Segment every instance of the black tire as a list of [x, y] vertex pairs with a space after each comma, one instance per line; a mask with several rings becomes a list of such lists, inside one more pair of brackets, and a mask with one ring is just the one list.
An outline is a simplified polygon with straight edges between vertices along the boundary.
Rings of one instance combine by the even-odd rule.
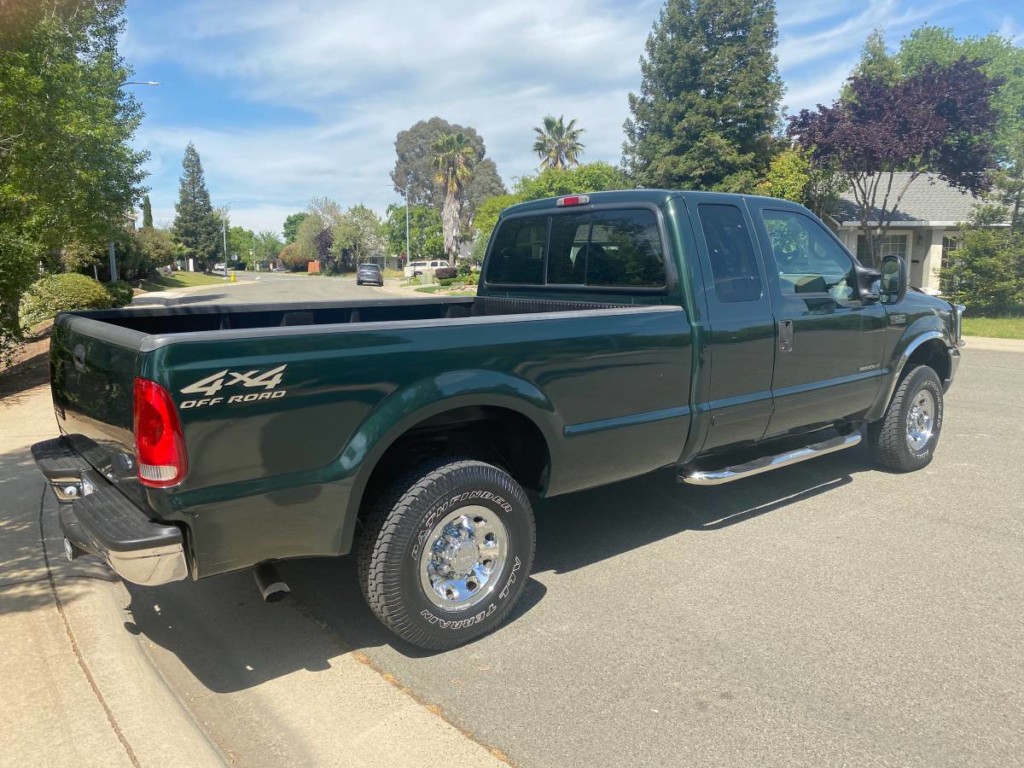
[[[879, 465], [897, 472], [908, 472], [921, 469], [930, 463], [940, 436], [943, 419], [943, 397], [942, 384], [935, 370], [927, 366], [916, 366], [904, 377], [897, 388], [883, 418], [868, 425], [868, 439], [873, 458]], [[916, 418], [922, 400], [931, 404], [931, 413], [929, 421], [930, 434], [918, 433], [920, 444], [915, 445], [910, 433], [915, 424], [919, 424]]]
[[[501, 624], [521, 596], [533, 563], [536, 533], [532, 508], [522, 488], [510, 475], [495, 466], [476, 460], [447, 459], [426, 463], [394, 484], [392, 492], [383, 496], [369, 517], [358, 552], [358, 567], [363, 594], [371, 610], [386, 627], [411, 644], [429, 650], [449, 650], [489, 632]], [[438, 526], [458, 510], [465, 509], [467, 521], [474, 508], [481, 516], [473, 520], [498, 519], [506, 549], [479, 592], [467, 593], [472, 605], [461, 607], [453, 603], [451, 609], [437, 603], [447, 601], [444, 595], [428, 596], [424, 573], [431, 573], [424, 562], [432, 531], [438, 543]]]

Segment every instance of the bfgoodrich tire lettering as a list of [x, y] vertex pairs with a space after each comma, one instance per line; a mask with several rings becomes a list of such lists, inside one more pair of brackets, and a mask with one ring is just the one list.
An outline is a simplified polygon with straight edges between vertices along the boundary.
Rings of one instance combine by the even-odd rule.
[[930, 463], [940, 436], [944, 409], [942, 386], [937, 373], [929, 366], [917, 366], [906, 375], [897, 388], [883, 418], [868, 425], [869, 444], [875, 461], [884, 467], [899, 472], [907, 472], [921, 469]]
[[[394, 492], [383, 497], [371, 514], [359, 548], [359, 573], [366, 602], [381, 622], [400, 637], [421, 648], [440, 651], [457, 647], [499, 626], [520, 598], [532, 565], [535, 547], [535, 529], [532, 509], [522, 488], [503, 470], [478, 460], [446, 460], [426, 464], [394, 484]], [[451, 563], [453, 579], [443, 582], [435, 571], [435, 563]], [[444, 585], [455, 585], [446, 593]], [[431, 592], [432, 578], [437, 587]]]

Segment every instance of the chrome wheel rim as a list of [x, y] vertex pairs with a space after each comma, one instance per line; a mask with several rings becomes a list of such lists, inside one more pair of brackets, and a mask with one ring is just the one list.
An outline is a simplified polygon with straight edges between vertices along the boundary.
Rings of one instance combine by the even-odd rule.
[[424, 540], [419, 559], [420, 582], [425, 595], [434, 606], [450, 611], [460, 611], [469, 609], [486, 599], [493, 591], [507, 558], [508, 538], [506, 528], [494, 511], [486, 507], [473, 505], [459, 508], [442, 519], [435, 525]]
[[934, 429], [934, 421], [936, 409], [935, 398], [930, 391], [922, 389], [915, 395], [907, 416], [907, 442], [912, 451], [919, 451], [925, 448], [932, 436]]

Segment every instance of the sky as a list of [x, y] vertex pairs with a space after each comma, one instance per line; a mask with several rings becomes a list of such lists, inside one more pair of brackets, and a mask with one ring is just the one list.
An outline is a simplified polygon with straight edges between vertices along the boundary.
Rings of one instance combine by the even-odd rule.
[[[477, 129], [506, 184], [537, 171], [533, 129], [549, 114], [574, 119], [585, 129], [582, 161], [620, 163], [628, 93], [640, 91], [639, 58], [664, 0], [521, 0], [493, 3], [446, 0], [392, 0], [386, 3], [344, 0], [181, 0], [129, 0], [120, 50], [140, 81], [159, 81], [159, 86], [130, 86], [147, 114], [136, 135], [136, 146], [150, 152], [148, 183], [156, 226], [169, 226], [173, 222], [183, 151], [190, 140], [199, 150], [214, 207], [229, 207], [232, 225], [279, 232], [287, 214], [304, 210], [312, 197], [330, 197], [345, 207], [361, 203], [383, 213], [389, 204], [403, 202], [390, 183], [396, 133], [433, 116]], [[777, 0], [778, 56], [788, 113], [832, 101], [858, 58], [866, 36], [874, 28], [884, 29], [890, 50], [912, 29], [928, 24], [951, 28], [958, 37], [996, 33], [1024, 46], [1024, 2], [1006, 0]]]

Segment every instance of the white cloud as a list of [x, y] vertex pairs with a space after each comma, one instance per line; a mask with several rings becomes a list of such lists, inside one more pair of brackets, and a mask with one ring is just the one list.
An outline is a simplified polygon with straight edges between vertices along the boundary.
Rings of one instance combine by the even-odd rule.
[[[255, 229], [277, 229], [287, 214], [303, 208], [312, 196], [330, 196], [346, 206], [362, 202], [381, 212], [398, 198], [389, 185], [396, 133], [434, 115], [477, 129], [506, 182], [536, 170], [532, 129], [547, 113], [574, 118], [586, 129], [584, 161], [619, 162], [628, 92], [640, 89], [639, 57], [664, 0], [525, 0], [501, 4], [438, 0], [428, 3], [399, 0], [386, 4], [357, 3], [353, 0], [305, 0], [299, 4], [257, 0], [190, 0], [180, 3], [129, 7], [130, 22], [121, 49], [139, 71], [165, 67], [179, 82], [167, 82], [160, 98], [179, 98], [171, 119], [153, 114], [140, 127], [137, 143], [150, 150], [154, 207], [172, 219], [182, 152], [189, 139], [199, 148], [215, 205], [232, 199], [233, 220]], [[834, 0], [828, 3], [779, 0], [781, 72], [789, 87], [783, 102], [793, 111], [831, 101], [852, 67], [868, 33], [877, 26], [897, 35], [922, 22], [941, 23], [941, 10], [963, 0], [941, 0], [925, 7], [926, 0]], [[206, 115], [200, 97], [191, 102], [190, 88], [218, 94], [246, 108], [246, 116], [231, 123], [223, 114]], [[1021, 28], [1007, 18], [1003, 34], [1020, 38]]]
[[[223, 83], [247, 102], [299, 110], [299, 124], [286, 127], [211, 128], [200, 119], [167, 124], [148, 119], [139, 132], [139, 144], [152, 152], [153, 190], [168, 198], [177, 192], [166, 180], [175, 177], [185, 143], [196, 142], [214, 199], [240, 199], [233, 209], [238, 219], [301, 209], [311, 196], [327, 195], [347, 206], [362, 202], [380, 211], [398, 198], [389, 186], [396, 133], [434, 115], [477, 129], [506, 181], [536, 170], [532, 129], [546, 114], [565, 115], [584, 127], [585, 160], [619, 161], [628, 90], [639, 88], [638, 57], [661, 3], [649, 0], [624, 9], [577, 0], [553, 4], [540, 0], [524, 0], [514, 5], [468, 7], [457, 0], [377, 6], [316, 0], [305, 3], [301, 14], [282, 3], [194, 2], [160, 11], [155, 18], [131, 23], [123, 48], [137, 68], [170, 61], [186, 74], [206, 83]], [[260, 228], [280, 227], [280, 220], [260, 222]]]
[[857, 57], [842, 60], [838, 65], [824, 72], [814, 72], [810, 78], [803, 78], [789, 83], [783, 99], [783, 103], [788, 114], [795, 114], [802, 109], [812, 109], [818, 104], [830, 105], [838, 95], [842, 85], [857, 62]]
[[1006, 16], [1001, 19], [997, 35], [1010, 41], [1013, 45], [1018, 46], [1024, 45], [1024, 25], [1019, 23], [1011, 17]]

